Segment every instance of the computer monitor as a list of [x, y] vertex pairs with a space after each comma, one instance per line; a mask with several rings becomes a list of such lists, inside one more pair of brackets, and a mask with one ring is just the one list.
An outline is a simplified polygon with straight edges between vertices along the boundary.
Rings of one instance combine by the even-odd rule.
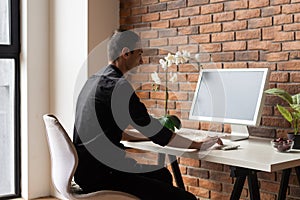
[[269, 68], [243, 68], [241, 69], [204, 69], [200, 71], [200, 73], [192, 104], [189, 116], [189, 119], [210, 122], [214, 122], [226, 124], [231, 124], [231, 135], [239, 137], [233, 137], [232, 140], [236, 140], [248, 138], [249, 136], [247, 125], [254, 126], [258, 126], [260, 122], [264, 101], [264, 91], [268, 85], [269, 75]]

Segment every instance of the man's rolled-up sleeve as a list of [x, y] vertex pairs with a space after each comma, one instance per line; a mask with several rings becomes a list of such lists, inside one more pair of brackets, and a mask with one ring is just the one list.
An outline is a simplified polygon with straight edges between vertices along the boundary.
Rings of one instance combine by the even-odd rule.
[[154, 118], [155, 117], [150, 116], [145, 106], [140, 100], [135, 93], [133, 93], [130, 100], [129, 108], [131, 119], [132, 119], [134, 123], [132, 125], [138, 130], [152, 141], [157, 144], [164, 146], [168, 144], [173, 134], [173, 132], [161, 125], [161, 124], [158, 119]]

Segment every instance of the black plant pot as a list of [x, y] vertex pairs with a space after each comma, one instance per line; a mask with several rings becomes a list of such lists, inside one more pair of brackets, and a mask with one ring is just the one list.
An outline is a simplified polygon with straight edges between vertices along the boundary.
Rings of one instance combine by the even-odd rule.
[[289, 133], [287, 134], [288, 138], [289, 139], [294, 141], [293, 149], [300, 149], [300, 134], [295, 135], [294, 133]]

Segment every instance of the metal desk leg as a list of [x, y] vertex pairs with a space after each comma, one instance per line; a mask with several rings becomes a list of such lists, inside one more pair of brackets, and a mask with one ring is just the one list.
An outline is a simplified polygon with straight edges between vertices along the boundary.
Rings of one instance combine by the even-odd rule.
[[179, 168], [179, 164], [178, 164], [176, 156], [172, 155], [168, 155], [169, 159], [170, 160], [172, 169], [174, 176], [177, 186], [178, 187], [185, 190], [185, 188], [181, 173]]
[[285, 200], [286, 198], [287, 189], [289, 181], [289, 179], [291, 172], [292, 169], [290, 168], [288, 169], [283, 170], [281, 178], [280, 187], [278, 196], [278, 200]]
[[244, 168], [236, 167], [230, 167], [231, 171], [231, 177], [236, 177], [236, 178], [233, 190], [231, 195], [230, 200], [239, 200], [241, 195], [242, 191], [246, 178], [247, 176], [248, 178], [248, 182], [250, 197], [251, 200], [260, 200], [260, 196], [258, 182], [256, 171], [254, 170]]
[[242, 177], [237, 177], [235, 181], [233, 190], [231, 194], [230, 200], [239, 200], [242, 192], [243, 187], [245, 182], [246, 176], [240, 176]]
[[248, 176], [248, 183], [250, 195], [250, 199], [256, 200], [260, 199], [260, 195], [259, 190], [257, 174], [255, 171], [251, 171], [249, 175]]

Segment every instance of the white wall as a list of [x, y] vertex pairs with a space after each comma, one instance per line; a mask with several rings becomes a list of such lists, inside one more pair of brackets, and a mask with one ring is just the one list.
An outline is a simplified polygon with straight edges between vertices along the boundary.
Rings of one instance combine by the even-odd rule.
[[21, 148], [22, 170], [21, 174], [22, 188], [22, 196], [26, 199], [49, 194], [49, 183], [50, 179], [49, 174], [50, 164], [44, 130], [45, 130], [42, 120], [42, 115], [49, 111], [49, 45], [48, 6], [48, 0], [22, 0], [21, 3], [21, 64]]
[[[73, 115], [73, 95], [78, 74], [82, 77], [81, 80], [84, 80], [87, 76], [87, 70], [86, 66], [83, 66], [88, 54], [87, 46], [88, 38], [87, 10], [88, 0], [50, 0], [50, 29], [51, 33], [50, 40], [50, 47], [51, 51], [50, 58], [50, 103], [50, 111], [56, 114], [69, 133], [72, 133]], [[79, 72], [83, 68], [80, 75]]]
[[105, 41], [119, 25], [119, 0], [51, 0], [50, 3], [51, 12], [50, 17], [51, 21], [50, 25], [51, 33], [50, 48], [51, 46], [51, 57], [50, 61], [51, 69], [51, 99], [50, 108], [51, 112], [56, 113], [66, 127], [67, 131], [71, 133], [73, 128], [74, 108], [78, 94], [87, 77], [98, 71], [99, 67], [107, 64], [106, 47]]
[[108, 61], [106, 53], [106, 43], [109, 38], [116, 28], [117, 30], [119, 26], [119, 0], [89, 0], [88, 11], [89, 9], [88, 16], [88, 47], [89, 57], [88, 62], [89, 60], [88, 74], [89, 76], [93, 74], [99, 70], [99, 66], [101, 67], [106, 65]]
[[[91, 67], [87, 67], [88, 54], [90, 50], [109, 35], [118, 26], [119, 12], [119, 0], [21, 0], [21, 10], [22, 14], [21, 21], [22, 48], [21, 57], [21, 108], [22, 166], [22, 197], [26, 200], [57, 193], [51, 191], [50, 178], [50, 160], [45, 135], [45, 129], [42, 119], [42, 115], [50, 112], [56, 114], [71, 136], [73, 125], [73, 103], [77, 94], [81, 86], [87, 78], [90, 71], [97, 71]], [[93, 21], [94, 17], [100, 17], [101, 19]], [[88, 15], [90, 8], [94, 14]], [[107, 19], [111, 19], [107, 24]]]

